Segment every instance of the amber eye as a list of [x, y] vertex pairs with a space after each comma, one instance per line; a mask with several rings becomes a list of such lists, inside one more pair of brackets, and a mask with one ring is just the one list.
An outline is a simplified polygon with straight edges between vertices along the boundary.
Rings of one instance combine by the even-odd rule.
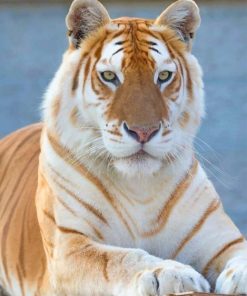
[[106, 72], [102, 72], [101, 75], [104, 80], [108, 82], [115, 82], [117, 79], [117, 77], [115, 73], [111, 71], [104, 71]]
[[163, 71], [159, 73], [158, 80], [159, 83], [163, 83], [168, 81], [171, 77], [172, 76], [172, 72], [168, 71]]

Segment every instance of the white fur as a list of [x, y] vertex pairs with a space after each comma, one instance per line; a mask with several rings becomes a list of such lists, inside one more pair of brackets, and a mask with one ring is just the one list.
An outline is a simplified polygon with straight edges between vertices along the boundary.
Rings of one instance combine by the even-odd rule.
[[216, 287], [216, 292], [220, 293], [229, 294], [246, 294], [247, 292], [247, 257], [239, 256], [229, 261], [226, 267], [217, 280]]
[[[152, 230], [155, 221], [181, 181], [189, 170], [193, 159], [193, 140], [204, 112], [202, 73], [198, 62], [189, 52], [185, 57], [193, 74], [193, 102], [189, 104], [185, 85], [187, 77], [184, 77], [177, 102], [169, 102], [169, 121], [163, 122], [160, 132], [141, 148], [151, 156], [144, 158], [130, 158], [141, 149], [140, 144], [128, 135], [120, 125], [121, 138], [108, 133], [117, 122], [108, 122], [103, 115], [107, 103], [103, 101], [99, 107], [85, 107], [97, 102], [97, 97], [92, 90], [90, 74], [82, 93], [82, 87], [84, 63], [80, 72], [78, 91], [71, 95], [71, 69], [78, 61], [83, 51], [83, 48], [64, 56], [64, 61], [48, 90], [44, 105], [44, 117], [47, 129], [56, 131], [59, 136], [61, 145], [69, 149], [76, 158], [76, 162], [80, 163], [99, 180], [113, 198], [115, 205], [111, 205], [99, 189], [86, 176], [79, 173], [56, 154], [45, 134], [42, 150], [42, 155], [47, 175], [53, 176], [49, 166], [53, 167], [65, 178], [71, 181], [66, 187], [86, 202], [102, 212], [109, 222], [109, 226], [97, 220], [76, 202], [71, 200], [69, 195], [50, 181], [54, 193], [60, 196], [77, 213], [78, 217], [73, 217], [61, 206], [57, 206], [55, 210], [56, 221], [61, 226], [83, 231], [96, 241], [98, 240], [86, 219], [104, 234], [104, 246], [108, 248], [133, 248], [135, 258], [139, 257], [137, 247], [157, 257], [164, 259], [171, 257], [178, 246], [202, 216], [211, 202], [219, 198], [200, 165], [191, 184], [178, 200], [167, 221], [160, 231], [152, 235], [145, 235]], [[207, 263], [221, 246], [230, 240], [239, 237], [240, 233], [229, 221], [220, 207], [209, 218], [198, 233], [186, 244], [177, 257], [180, 262], [192, 265], [200, 273]], [[170, 273], [161, 273], [161, 291], [181, 292], [182, 282], [185, 287], [200, 291], [209, 289], [206, 282], [197, 272], [184, 265], [180, 275], [174, 269], [175, 262], [164, 266], [171, 267]], [[110, 58], [119, 47], [114, 44], [119, 40], [113, 40], [104, 47], [101, 58], [96, 66], [97, 71], [115, 71], [121, 83], [125, 80], [121, 69], [123, 51]], [[144, 272], [139, 283], [132, 283], [128, 295], [156, 295], [153, 289], [153, 272]], [[170, 58], [165, 45], [155, 40], [158, 49], [162, 55], [151, 52], [156, 64], [156, 74], [162, 70], [177, 71], [176, 60], [171, 63], [163, 63]], [[50, 111], [53, 99], [57, 95], [61, 96], [62, 107], [55, 123], [51, 120]], [[80, 113], [78, 119], [81, 128], [74, 128], [68, 118], [71, 111], [76, 105]], [[186, 128], [182, 129], [178, 122], [181, 115], [186, 110], [192, 118]], [[225, 281], [223, 272], [217, 283], [220, 291], [224, 290]], [[209, 280], [214, 283], [218, 274], [216, 270], [210, 270]], [[168, 124], [172, 132], [163, 138], [161, 133], [166, 129]], [[169, 162], [168, 154], [178, 156], [175, 161]], [[117, 295], [122, 295], [121, 285], [116, 287]], [[110, 138], [119, 139], [119, 143], [113, 142]], [[194, 285], [189, 280], [190, 276], [194, 278]], [[148, 257], [147, 262], [154, 262], [152, 258]], [[126, 220], [132, 233], [125, 225]], [[117, 88], [111, 85], [112, 92]], [[221, 234], [216, 230], [221, 227]], [[120, 219], [117, 210], [121, 215]], [[89, 146], [94, 150], [89, 150]]]

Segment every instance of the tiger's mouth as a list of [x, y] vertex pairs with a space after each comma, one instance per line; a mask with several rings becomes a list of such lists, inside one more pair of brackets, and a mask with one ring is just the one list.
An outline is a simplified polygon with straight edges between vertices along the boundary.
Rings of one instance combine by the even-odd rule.
[[148, 176], [156, 172], [160, 169], [162, 165], [161, 161], [142, 149], [128, 156], [117, 158], [115, 159], [114, 164], [118, 171], [129, 177], [142, 176]]
[[139, 150], [139, 151], [129, 156], [122, 158], [123, 160], [134, 161], [144, 161], [148, 159], [149, 158], [150, 158], [154, 159], [154, 157], [144, 150], [142, 149]]
[[116, 160], [126, 161], [128, 163], [143, 163], [149, 160], [157, 160], [157, 158], [145, 151], [146, 150], [141, 149], [140, 150], [132, 154], [127, 156], [121, 157], [116, 158]]

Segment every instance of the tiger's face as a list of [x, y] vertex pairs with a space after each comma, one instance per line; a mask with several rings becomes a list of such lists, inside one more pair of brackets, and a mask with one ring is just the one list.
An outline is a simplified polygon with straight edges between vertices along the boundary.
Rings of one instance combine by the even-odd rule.
[[[203, 97], [200, 67], [190, 51], [192, 37], [199, 21], [193, 19], [192, 11], [177, 10], [177, 3], [191, 5], [194, 10], [198, 9], [192, 0], [180, 0], [162, 14], [156, 21], [141, 19], [123, 18], [114, 20], [110, 20], [107, 13], [98, 1], [75, 1], [72, 5], [67, 21], [71, 37], [71, 44], [70, 49], [66, 56], [66, 69], [72, 73], [71, 85], [72, 93], [76, 103], [71, 105], [70, 122], [83, 133], [81, 140], [84, 148], [86, 142], [91, 143], [90, 148], [97, 158], [100, 152], [103, 158], [107, 155], [107, 160], [111, 166], [126, 175], [148, 175], [153, 174], [168, 164], [182, 157], [184, 152], [191, 148], [193, 138], [198, 128], [203, 112]], [[102, 13], [97, 29], [82, 39], [83, 33], [75, 26], [74, 22], [78, 22], [78, 15], [89, 14], [94, 8], [98, 14]], [[173, 20], [175, 14], [180, 12], [184, 27], [181, 31], [169, 24], [169, 17]], [[186, 33], [185, 17], [190, 17], [190, 22], [196, 22]], [[94, 127], [91, 132], [86, 133], [83, 127], [87, 126]], [[81, 8], [82, 3], [89, 6]]]

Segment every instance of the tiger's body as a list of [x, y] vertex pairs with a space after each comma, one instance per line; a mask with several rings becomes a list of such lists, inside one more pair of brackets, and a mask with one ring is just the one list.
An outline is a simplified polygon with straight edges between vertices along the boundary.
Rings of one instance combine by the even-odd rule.
[[30, 295], [114, 295], [145, 296], [187, 291], [209, 291], [210, 287], [222, 293], [247, 293], [247, 244], [240, 232], [225, 213], [216, 191], [193, 154], [193, 138], [198, 128], [204, 111], [202, 75], [197, 61], [190, 52], [193, 36], [200, 22], [198, 9], [192, 0], [180, 0], [170, 7], [155, 21], [126, 18], [111, 20], [103, 6], [97, 1], [75, 0], [66, 19], [70, 37], [70, 46], [63, 59], [63, 63], [49, 87], [44, 104], [44, 125], [31, 126], [8, 137], [0, 143], [1, 178], [0, 189], [1, 194], [0, 239], [1, 243], [0, 262], [0, 285], [13, 296]]
[[46, 264], [45, 256], [42, 244], [35, 206], [35, 197], [38, 181], [38, 161], [40, 150], [40, 141], [41, 125], [35, 125], [21, 130], [7, 137], [0, 142], [0, 184], [1, 196], [0, 200], [1, 222], [0, 232], [1, 252], [0, 285], [13, 295], [30, 295], [32, 291], [36, 291], [36, 285], [40, 282], [39, 278], [43, 277]]

